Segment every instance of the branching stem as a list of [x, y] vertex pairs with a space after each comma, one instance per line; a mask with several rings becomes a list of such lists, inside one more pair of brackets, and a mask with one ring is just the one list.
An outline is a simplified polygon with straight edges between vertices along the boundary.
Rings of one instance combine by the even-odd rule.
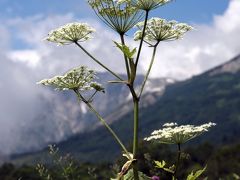
[[88, 107], [96, 116], [99, 120], [108, 130], [112, 135], [117, 142], [121, 147], [122, 149], [126, 154], [129, 159], [132, 159], [129, 153], [126, 148], [116, 134], [112, 129], [101, 116], [93, 107], [90, 102], [89, 102], [80, 94], [78, 90], [73, 91], [75, 92], [79, 100], [84, 102]]
[[96, 94], [98, 91], [96, 89], [95, 91], [90, 97], [87, 101], [87, 102], [91, 102], [93, 98]]
[[146, 74], [144, 78], [144, 80], [141, 86], [140, 93], [138, 97], [141, 98], [141, 96], [143, 92], [145, 85], [147, 81], [152, 68], [152, 66], [154, 62], [157, 48], [157, 45], [154, 46], [154, 47], [152, 56], [149, 67]]
[[93, 60], [98, 64], [108, 71], [109, 72], [118, 79], [122, 81], [124, 81], [120, 76], [115, 73], [107, 67], [94, 57], [84, 48], [77, 42], [74, 43], [81, 49]]
[[[129, 81], [130, 77], [130, 73], [128, 59], [126, 55], [124, 53], [124, 56], [126, 68], [128, 79]], [[120, 34], [121, 41], [122, 45], [125, 45], [124, 34]]]
[[149, 15], [149, 11], [146, 11], [146, 13], [144, 23], [142, 34], [142, 35], [139, 46], [137, 55], [135, 65], [137, 71], [137, 67], [141, 52], [143, 43], [144, 41], [145, 32], [147, 24], [148, 17]]

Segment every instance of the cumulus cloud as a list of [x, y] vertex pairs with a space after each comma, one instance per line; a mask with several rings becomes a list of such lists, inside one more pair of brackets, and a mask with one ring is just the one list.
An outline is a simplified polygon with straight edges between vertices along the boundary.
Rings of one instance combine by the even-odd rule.
[[[240, 1], [236, 0], [231, 0], [229, 6], [223, 15], [215, 16], [211, 25], [197, 24], [193, 25], [195, 28], [195, 30], [187, 34], [183, 40], [173, 42], [161, 43], [159, 49], [154, 68], [153, 69], [152, 76], [157, 77], [162, 76], [166, 76], [175, 78], [180, 79], [184, 79], [194, 75], [198, 74], [224, 62], [232, 58], [240, 53], [240, 45], [239, 41], [240, 37], [240, 14], [239, 16], [240, 8]], [[147, 68], [146, 63], [142, 62], [141, 66]], [[143, 56], [147, 59], [149, 51]]]
[[38, 73], [36, 66], [33, 67], [24, 62], [18, 61], [13, 61], [3, 54], [0, 53], [1, 62], [0, 71], [0, 97], [1, 101], [0, 106], [0, 143], [5, 145], [0, 147], [0, 154], [4, 154], [22, 152], [38, 149], [52, 142], [57, 142], [85, 129], [87, 124], [91, 122], [81, 120], [85, 114], [79, 110], [77, 100], [70, 97], [66, 94], [62, 93], [57, 93], [49, 89], [36, 85], [36, 82], [44, 75]]
[[32, 68], [36, 67], [36, 65], [37, 67], [41, 58], [41, 55], [35, 51], [33, 50], [16, 50], [14, 51], [13, 51], [8, 54], [7, 53], [8, 58], [12, 60], [13, 61], [22, 62], [26, 63], [26, 65]]
[[[114, 47], [112, 40], [120, 39], [110, 30], [106, 30], [106, 28], [100, 24], [95, 20], [91, 19], [76, 19], [72, 14], [65, 15], [59, 15], [47, 17], [37, 16], [25, 19], [20, 18], [11, 20], [7, 22], [8, 26], [13, 28], [13, 29], [17, 28], [16, 35], [19, 39], [32, 48], [31, 49], [13, 50], [8, 54], [14, 60], [21, 60], [25, 54], [26, 59], [29, 59], [29, 56], [34, 56], [35, 61], [39, 62], [38, 65], [38, 70], [41, 71], [41, 70], [45, 71], [45, 75], [48, 75], [49, 72], [54, 73], [61, 73], [71, 68], [80, 64], [89, 66], [99, 71], [104, 71], [76, 46], [72, 45], [66, 46], [58, 46], [55, 44], [44, 41], [43, 42], [43, 38], [46, 37], [49, 31], [70, 22], [74, 22], [76, 21], [83, 22], [87, 22], [97, 30], [94, 35], [94, 39], [90, 41], [82, 44], [84, 47], [102, 62], [110, 67], [110, 68], [115, 69], [119, 72], [123, 72], [124, 65], [118, 55], [121, 54]], [[22, 55], [17, 57], [13, 55], [15, 54]], [[27, 60], [24, 62], [29, 63]], [[38, 58], [36, 57], [38, 54]]]
[[[2, 51], [0, 53], [1, 62], [0, 71], [0, 127], [2, 127], [0, 133], [0, 144], [5, 144], [6, 146], [0, 150], [5, 153], [21, 151], [25, 151], [31, 148], [36, 148], [49, 142], [62, 140], [64, 137], [80, 131], [87, 125], [82, 121], [71, 121], [74, 119], [79, 119], [79, 110], [74, 108], [75, 101], [69, 101], [62, 96], [56, 95], [47, 89], [36, 86], [36, 81], [58, 74], [61, 74], [73, 67], [80, 65], [87, 65], [97, 70], [104, 70], [88, 58], [80, 49], [73, 45], [65, 46], [58, 46], [41, 40], [47, 35], [47, 33], [51, 30], [66, 23], [76, 21], [87, 22], [97, 29], [94, 39], [82, 45], [100, 60], [111, 68], [116, 70], [120, 73], [124, 72], [124, 64], [120, 53], [114, 46], [112, 40], [119, 41], [119, 37], [103, 25], [92, 19], [78, 19], [72, 14], [65, 15], [54, 15], [50, 16], [38, 15], [27, 18], [17, 18], [4, 20], [0, 20], [0, 22], [5, 25], [0, 27], [0, 47]], [[178, 79], [183, 79], [202, 72], [223, 62], [231, 58], [240, 52], [240, 43], [238, 42], [240, 29], [240, 1], [236, 0], [232, 0], [224, 14], [215, 16], [211, 25], [197, 24], [193, 26], [197, 29], [190, 33], [182, 40], [160, 44], [154, 68], [151, 74], [152, 77], [172, 77]], [[143, 73], [146, 69], [149, 62], [149, 57], [151, 53], [151, 48], [146, 47], [142, 55], [142, 59], [140, 63], [139, 73]], [[21, 49], [11, 48], [13, 40], [23, 45]], [[132, 47], [138, 47], [137, 43], [132, 41], [129, 35], [126, 40]], [[48, 109], [48, 112], [41, 112], [44, 110]], [[67, 101], [63, 105], [61, 101]], [[50, 101], [52, 107], [48, 107]], [[43, 134], [49, 134], [48, 138]], [[37, 143], [35, 137], [39, 137]], [[30, 142], [26, 144], [22, 144], [22, 142]], [[31, 138], [28, 134], [32, 134]], [[85, 112], [84, 107], [82, 112]]]

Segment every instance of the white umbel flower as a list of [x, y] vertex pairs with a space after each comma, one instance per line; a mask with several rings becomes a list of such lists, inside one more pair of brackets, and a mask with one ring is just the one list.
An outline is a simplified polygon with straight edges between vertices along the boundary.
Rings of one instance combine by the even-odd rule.
[[141, 9], [147, 11], [148, 11], [158, 8], [160, 6], [164, 5], [172, 0], [132, 0], [133, 6], [138, 7], [136, 8]]
[[104, 88], [99, 84], [93, 81], [96, 76], [95, 77], [95, 73], [93, 70], [89, 70], [88, 68], [84, 66], [80, 66], [69, 71], [62, 76], [56, 76], [52, 78], [48, 79], [44, 79], [38, 82], [37, 84], [40, 84], [53, 87], [57, 90], [72, 90], [77, 91], [75, 90], [81, 91], [94, 89], [97, 91], [104, 91]]
[[186, 142], [200, 135], [205, 132], [207, 132], [209, 128], [216, 125], [215, 123], [210, 122], [199, 126], [189, 125], [185, 125], [177, 126], [177, 124], [175, 123], [169, 123], [162, 125], [165, 127], [162, 129], [156, 130], [151, 133], [151, 136], [145, 138], [144, 140], [149, 141], [154, 140], [160, 143], [171, 144], [181, 144]]
[[119, 33], [120, 34], [124, 34], [137, 24], [140, 20], [142, 16], [142, 15], [136, 7], [132, 6], [131, 1], [132, 0], [88, 0], [88, 2], [93, 9], [97, 15], [101, 20], [115, 31]]
[[177, 123], [176, 123], [170, 122], [172, 123], [167, 123], [163, 124], [163, 127], [170, 127], [177, 126]]
[[[168, 41], [172, 40], [181, 39], [186, 32], [191, 30], [194, 29], [190, 26], [184, 23], [179, 23], [176, 21], [168, 21], [164, 19], [158, 18], [155, 17], [148, 20], [147, 23], [144, 40], [146, 42], [149, 44], [154, 43], [152, 42], [157, 43], [161, 41]], [[139, 29], [134, 35], [134, 40], [140, 40], [142, 37], [142, 31], [144, 24], [144, 22], [141, 22], [136, 25]]]
[[131, 3], [131, 0], [116, 0], [114, 1], [118, 3], [116, 4], [121, 4], [119, 5], [126, 3]]
[[91, 33], [95, 32], [95, 30], [86, 23], [69, 23], [56, 29], [51, 31], [46, 39], [48, 41], [56, 43], [59, 45], [67, 45], [76, 42], [82, 42], [87, 40], [91, 38]]

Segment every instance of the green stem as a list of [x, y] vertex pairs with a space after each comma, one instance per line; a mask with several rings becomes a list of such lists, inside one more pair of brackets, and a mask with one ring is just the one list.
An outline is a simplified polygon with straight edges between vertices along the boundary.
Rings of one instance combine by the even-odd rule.
[[140, 98], [142, 94], [146, 83], [148, 79], [149, 75], [151, 71], [152, 66], [154, 62], [155, 57], [157, 48], [157, 46], [154, 46], [154, 48], [151, 60], [149, 67], [146, 74], [144, 78], [143, 84], [142, 84], [140, 92], [139, 97]]
[[96, 116], [99, 120], [108, 130], [112, 135], [117, 142], [121, 147], [122, 149], [126, 154], [129, 159], [132, 159], [129, 153], [126, 148], [116, 134], [106, 122], [101, 116], [93, 107], [78, 91], [78, 90], [73, 91], [77, 94], [78, 99], [84, 102], [88, 107]]
[[93, 98], [96, 94], [98, 91], [96, 90], [90, 97], [90, 98], [86, 101], [91, 102]]
[[136, 60], [136, 62], [135, 65], [137, 71], [137, 67], [140, 56], [143, 43], [145, 34], [146, 26], [147, 26], [147, 22], [149, 14], [149, 11], [146, 11], [146, 13], [144, 23], [142, 34], [142, 35], [139, 46], [137, 55]]
[[124, 81], [121, 77], [108, 68], [94, 57], [84, 48], [77, 42], [74, 43], [81, 49], [93, 60], [109, 72], [114, 76], [119, 79], [119, 80]]
[[177, 172], [179, 165], [181, 154], [181, 148], [180, 143], [176, 144], [178, 145], [178, 154], [177, 159], [176, 166], [173, 176], [173, 177], [175, 180], [177, 176]]
[[[128, 60], [126, 55], [124, 54], [125, 63], [127, 72], [128, 80], [130, 79], [130, 73]], [[122, 34], [120, 34], [121, 41], [122, 45], [125, 45], [124, 35]]]
[[[133, 158], [137, 159], [136, 158], [136, 157], [138, 149], [138, 134], [139, 118], [139, 100], [134, 98], [134, 128], [133, 145]], [[134, 180], [139, 180], [137, 165], [138, 164], [133, 164], [133, 170], [134, 176]]]

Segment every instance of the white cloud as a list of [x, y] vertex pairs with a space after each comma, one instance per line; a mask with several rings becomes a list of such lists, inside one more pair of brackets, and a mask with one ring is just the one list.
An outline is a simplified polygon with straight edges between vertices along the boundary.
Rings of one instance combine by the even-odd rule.
[[[238, 12], [240, 11], [240, 2], [237, 0], [232, 0], [229, 4], [228, 8], [223, 15], [215, 16], [213, 23], [209, 25], [199, 24], [193, 26], [197, 29], [187, 34], [184, 39], [175, 42], [161, 43], [158, 52], [154, 67], [151, 76], [154, 77], [164, 77], [164, 76], [182, 79], [198, 74], [223, 62], [237, 55], [240, 51], [240, 46], [238, 41], [240, 28], [240, 16]], [[35, 54], [35, 62], [41, 55], [41, 61], [37, 60], [39, 66], [38, 70], [49, 76], [55, 73], [61, 73], [72, 67], [82, 64], [89, 66], [97, 70], [104, 70], [94, 62], [75, 46], [70, 46], [58, 47], [54, 44], [41, 41], [47, 34], [51, 30], [68, 22], [77, 21], [71, 13], [63, 16], [56, 16], [45, 17], [41, 15], [25, 19], [18, 18], [9, 22], [9, 26], [13, 26], [18, 28], [18, 32], [17, 36], [26, 43], [31, 45]], [[97, 32], [94, 39], [84, 44], [84, 47], [109, 67], [121, 73], [125, 72], [125, 68], [123, 60], [119, 51], [115, 49], [111, 39], [119, 41], [119, 37], [103, 25], [92, 19], [82, 19], [78, 21], [87, 22], [96, 28]], [[142, 59], [140, 62], [139, 73], [143, 73], [146, 69], [148, 65], [151, 53], [151, 49], [147, 47], [142, 55]], [[16, 59], [23, 59], [25, 53], [27, 63], [33, 63], [24, 49], [20, 57], [19, 50]], [[128, 36], [127, 40], [132, 47], [138, 47], [137, 43], [132, 41]], [[9, 54], [14, 54], [14, 51]]]
[[[157, 57], [155, 65], [153, 69], [152, 76], [156, 77], [163, 76], [169, 76], [175, 78], [182, 79], [198, 74], [224, 62], [232, 58], [240, 53], [240, 45], [239, 41], [240, 37], [240, 1], [236, 0], [231, 0], [229, 6], [223, 15], [219, 15], [214, 17], [214, 21], [211, 25], [197, 24], [193, 26], [197, 29], [192, 32], [186, 35], [186, 37], [182, 40], [174, 42], [162, 43], [159, 48]], [[141, 65], [146, 69], [148, 65], [142, 62]], [[146, 59], [148, 57], [149, 51], [145, 55]]]
[[229, 7], [226, 11], [223, 16], [216, 16], [215, 19], [215, 24], [216, 28], [227, 34], [232, 32], [235, 31], [240, 28], [239, 26], [240, 22], [240, 17], [239, 12], [240, 8], [240, 4], [239, 0], [231, 0]]
[[[119, 72], [123, 72], [124, 65], [122, 59], [117, 55], [121, 54], [114, 47], [113, 39], [120, 39], [110, 30], [108, 30], [100, 24], [95, 20], [91, 19], [75, 19], [71, 13], [66, 15], [57, 15], [48, 17], [44, 17], [40, 15], [33, 17], [24, 19], [20, 18], [10, 20], [7, 22], [8, 26], [14, 29], [17, 29], [16, 36], [24, 43], [31, 47], [31, 51], [24, 49], [18, 51], [14, 50], [10, 51], [8, 55], [12, 59], [23, 61], [24, 57], [26, 57], [25, 63], [31, 63], [36, 65], [36, 60], [37, 62], [39, 71], [44, 71], [46, 76], [64, 72], [70, 68], [79, 65], [85, 65], [89, 66], [98, 71], [104, 71], [101, 67], [94, 62], [76, 46], [71, 45], [67, 46], [58, 46], [55, 44], [44, 41], [43, 42], [43, 38], [46, 37], [49, 31], [67, 23], [77, 21], [86, 22], [93, 26], [97, 31], [94, 35], [94, 39], [90, 40], [89, 42], [83, 43], [83, 46], [96, 57], [101, 61], [111, 68], [115, 69]], [[30, 52], [33, 57], [32, 62], [30, 61], [31, 57], [28, 56]]]
[[[223, 62], [231, 58], [240, 52], [240, 46], [238, 41], [240, 28], [240, 2], [237, 0], [231, 0], [227, 11], [222, 15], [215, 16], [211, 25], [195, 24], [196, 30], [187, 34], [184, 39], [176, 42], [162, 43], [158, 49], [158, 53], [153, 70], [151, 74], [152, 77], [161, 77], [168, 76], [179, 79], [183, 79], [202, 72]], [[23, 61], [32, 66], [38, 65], [39, 72], [47, 76], [63, 72], [72, 67], [80, 64], [87, 65], [97, 70], [104, 70], [94, 62], [75, 46], [58, 47], [54, 44], [42, 41], [49, 31], [59, 26], [69, 22], [76, 21], [72, 13], [62, 16], [58, 15], [46, 17], [39, 15], [29, 18], [18, 18], [7, 21], [8, 26], [17, 29], [16, 36], [31, 47], [31, 51], [25, 49], [16, 51], [9, 52], [8, 56], [12, 59]], [[82, 19], [79, 21], [88, 22], [96, 28], [97, 32], [94, 39], [83, 45], [88, 50], [109, 67], [121, 73], [126, 71], [120, 52], [113, 47], [112, 39], [116, 40], [120, 39], [112, 31], [101, 25], [92, 19]], [[143, 69], [146, 71], [148, 61], [151, 55], [151, 49], [147, 48], [143, 53], [140, 63], [139, 73], [143, 73]], [[134, 47], [139, 46], [127, 37], [128, 42]], [[33, 56], [31, 59], [29, 55]]]
[[14, 50], [12, 51], [8, 54], [7, 54], [9, 59], [11, 59], [13, 61], [17, 61], [22, 62], [28, 64], [26, 65], [32, 68], [37, 67], [41, 59], [41, 55], [34, 50]]

